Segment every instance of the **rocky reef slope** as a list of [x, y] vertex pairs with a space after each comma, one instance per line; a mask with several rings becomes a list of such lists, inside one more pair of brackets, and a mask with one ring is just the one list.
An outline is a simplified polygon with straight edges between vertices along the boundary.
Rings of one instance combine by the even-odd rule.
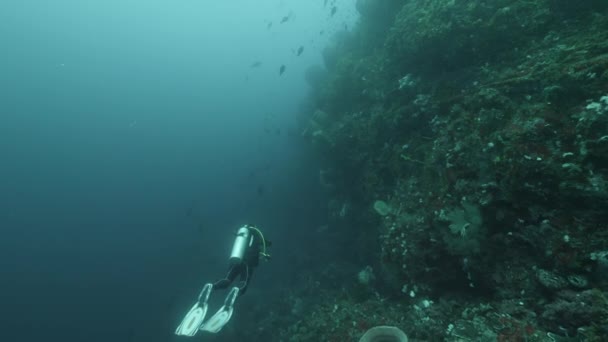
[[385, 324], [400, 326], [413, 341], [599, 341], [608, 334], [608, 137], [608, 2], [596, 0], [479, 1], [455, 0], [359, 1], [360, 21], [354, 31], [340, 33], [324, 53], [327, 75], [313, 83], [312, 111], [307, 114], [303, 131], [325, 163], [320, 179], [331, 194], [329, 225], [321, 232], [352, 262], [353, 250], [362, 273], [335, 272], [315, 275], [316, 281], [302, 282], [301, 300], [309, 301], [305, 294], [315, 293], [316, 302], [300, 314], [298, 322], [281, 331], [284, 341], [353, 341], [372, 325]]

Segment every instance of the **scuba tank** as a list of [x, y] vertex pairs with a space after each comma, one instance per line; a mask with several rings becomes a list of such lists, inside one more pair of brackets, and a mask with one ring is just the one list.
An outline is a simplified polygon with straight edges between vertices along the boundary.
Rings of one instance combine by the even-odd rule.
[[250, 231], [247, 226], [243, 226], [237, 231], [237, 235], [235, 240], [233, 246], [229, 260], [230, 264], [237, 264], [243, 262], [248, 248], [249, 248], [253, 241], [253, 237]]

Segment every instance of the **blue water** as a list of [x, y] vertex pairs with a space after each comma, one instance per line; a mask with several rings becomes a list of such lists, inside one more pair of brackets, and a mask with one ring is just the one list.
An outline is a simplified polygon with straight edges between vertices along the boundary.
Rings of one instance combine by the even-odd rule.
[[[274, 243], [272, 262], [260, 268], [248, 293], [250, 305], [259, 305], [281, 285], [277, 280], [294, 277], [294, 250], [305, 250], [315, 242], [310, 232], [323, 222], [326, 209], [318, 182], [319, 164], [298, 132], [295, 117], [308, 92], [303, 70], [321, 61], [319, 52], [325, 40], [317, 32], [352, 19], [345, 10], [342, 18], [329, 21], [322, 1], [297, 1], [23, 0], [0, 1], [0, 212], [0, 341], [170, 341], [176, 326], [204, 283], [223, 276], [234, 230], [242, 223], [257, 223]], [[278, 20], [293, 11], [292, 21], [279, 26]], [[297, 58], [292, 51], [305, 44], [305, 53]], [[288, 65], [284, 75], [277, 74], [280, 64]], [[249, 65], [259, 60], [263, 65], [252, 69]], [[268, 19], [275, 23], [267, 29]]]

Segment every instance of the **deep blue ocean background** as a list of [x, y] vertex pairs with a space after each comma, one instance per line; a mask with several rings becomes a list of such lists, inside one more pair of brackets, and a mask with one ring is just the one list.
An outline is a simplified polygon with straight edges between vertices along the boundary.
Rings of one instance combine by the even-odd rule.
[[[205, 282], [223, 277], [234, 231], [243, 223], [257, 223], [273, 242], [273, 260], [260, 268], [239, 310], [247, 310], [246, 301], [259, 306], [298, 272], [298, 254], [314, 248], [315, 240], [309, 232], [323, 223], [326, 207], [318, 180], [320, 167], [297, 130], [296, 115], [309, 90], [303, 75], [307, 67], [322, 62], [319, 53], [325, 39], [317, 33], [353, 19], [346, 8], [330, 20], [322, 1], [293, 1], [29, 0], [5, 0], [0, 3], [0, 261], [0, 341], [170, 341], [174, 330]], [[293, 51], [303, 44], [307, 50], [298, 58]], [[293, 13], [290, 22], [279, 25], [281, 17]], [[281, 64], [288, 66], [284, 75], [278, 75]], [[259, 68], [249, 67], [255, 61], [263, 62]]]

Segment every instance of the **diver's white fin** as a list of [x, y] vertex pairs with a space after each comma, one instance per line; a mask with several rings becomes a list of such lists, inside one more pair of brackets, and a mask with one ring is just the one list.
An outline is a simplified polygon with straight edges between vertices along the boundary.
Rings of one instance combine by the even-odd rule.
[[233, 287], [230, 291], [226, 298], [223, 306], [207, 321], [200, 326], [200, 330], [212, 333], [217, 333], [227, 324], [231, 317], [233, 312], [233, 306], [239, 292], [239, 287]]
[[208, 309], [208, 300], [211, 292], [213, 288], [213, 285], [209, 283], [210, 284], [205, 284], [198, 297], [197, 301], [186, 315], [180, 324], [175, 331], [175, 335], [186, 336], [194, 336], [198, 331], [202, 324]]

